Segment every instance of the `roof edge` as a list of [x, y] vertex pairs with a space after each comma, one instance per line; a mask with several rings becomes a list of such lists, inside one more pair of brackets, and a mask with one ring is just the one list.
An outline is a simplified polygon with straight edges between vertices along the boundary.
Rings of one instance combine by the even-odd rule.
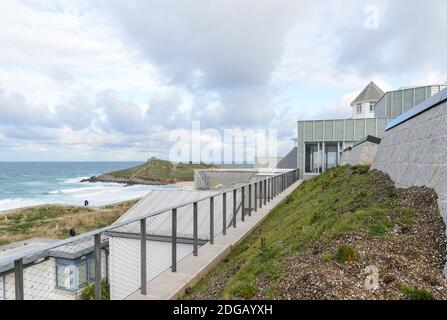
[[385, 129], [387, 131], [415, 117], [422, 113], [447, 101], [447, 88], [434, 95], [424, 101], [398, 117], [389, 121]]

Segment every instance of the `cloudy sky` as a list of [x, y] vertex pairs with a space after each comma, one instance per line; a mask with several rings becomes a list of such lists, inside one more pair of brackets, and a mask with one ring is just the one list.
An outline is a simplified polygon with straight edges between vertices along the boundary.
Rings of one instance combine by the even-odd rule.
[[443, 0], [412, 1], [406, 0], [380, 1], [335, 0], [331, 1], [268, 0], [176, 0], [0, 0], [0, 161], [37, 160], [143, 160], [150, 156], [166, 157], [172, 143], [168, 139], [171, 130], [191, 127], [191, 121], [200, 121], [202, 128], [269, 128], [278, 130], [280, 153], [285, 153], [292, 145], [290, 141], [296, 134], [296, 120], [301, 119], [345, 117], [350, 115], [349, 104], [367, 83], [373, 79], [384, 91], [410, 85], [447, 82], [447, 42], [442, 38], [447, 32], [447, 2]]

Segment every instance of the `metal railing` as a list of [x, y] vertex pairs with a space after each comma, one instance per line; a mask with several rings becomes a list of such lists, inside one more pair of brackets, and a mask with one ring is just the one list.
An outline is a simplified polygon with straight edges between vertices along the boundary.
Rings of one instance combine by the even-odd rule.
[[[102, 300], [104, 282], [108, 285], [114, 298], [124, 298], [140, 289], [141, 295], [147, 295], [147, 283], [168, 268], [177, 273], [177, 263], [192, 252], [194, 256], [199, 256], [199, 247], [206, 243], [213, 245], [216, 236], [221, 234], [225, 237], [229, 228], [237, 228], [238, 221], [242, 222], [283, 192], [299, 179], [298, 169], [265, 176], [251, 183], [243, 184], [213, 193], [209, 196], [162, 209], [136, 218], [121, 222], [71, 238], [42, 246], [28, 251], [10, 255], [5, 259], [0, 259], [0, 281], [3, 274], [3, 298], [20, 300], [27, 299], [66, 299], [80, 298], [72, 292], [78, 292], [91, 278], [94, 285], [94, 299]], [[154, 252], [162, 258], [158, 264], [154, 264]], [[122, 278], [121, 283], [115, 285], [113, 276]], [[56, 283], [56, 289], [51, 291], [52, 283]], [[49, 259], [55, 260], [54, 264], [48, 264]], [[77, 261], [72, 266], [66, 261]], [[148, 251], [152, 252], [151, 259], [148, 259]]]

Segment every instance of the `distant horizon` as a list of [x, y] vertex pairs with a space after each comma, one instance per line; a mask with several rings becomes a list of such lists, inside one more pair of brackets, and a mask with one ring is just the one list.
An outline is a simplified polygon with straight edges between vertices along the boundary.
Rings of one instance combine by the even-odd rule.
[[[82, 163], [88, 163], [101, 162], [108, 163], [106, 162], [115, 163], [144, 163], [148, 161], [149, 160], [58, 160], [54, 161], [48, 160], [29, 160], [25, 161], [21, 160], [13, 161], [15, 160], [7, 161], [0, 160], [0, 163], [65, 163], [69, 162]], [[254, 165], [254, 162], [234, 163], [226, 163], [220, 162], [222, 163], [210, 163], [208, 164], [223, 165]], [[157, 159], [166, 161], [170, 161], [169, 160], [157, 158]], [[193, 164], [198, 164], [201, 162], [193, 162]], [[183, 163], [190, 163], [187, 161], [183, 161], [185, 162], [180, 162]]]

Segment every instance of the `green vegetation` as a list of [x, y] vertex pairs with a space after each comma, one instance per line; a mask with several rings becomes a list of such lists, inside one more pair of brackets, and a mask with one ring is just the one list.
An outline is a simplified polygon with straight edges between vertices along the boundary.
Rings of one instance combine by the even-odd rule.
[[432, 293], [424, 289], [414, 289], [407, 286], [402, 286], [401, 288], [404, 293], [406, 294], [406, 298], [409, 300], [436, 300]]
[[[86, 284], [80, 296], [81, 300], [95, 300], [95, 285], [93, 284]], [[105, 281], [101, 281], [101, 299], [104, 300], [110, 300], [110, 288], [109, 284]]]
[[[203, 292], [216, 279], [227, 278], [219, 298], [225, 299], [252, 298], [261, 290], [263, 294], [275, 295], [275, 287], [271, 286], [266, 289], [259, 289], [256, 283], [263, 282], [272, 283], [284, 274], [280, 264], [283, 258], [311, 248], [318, 243], [327, 243], [340, 236], [355, 232], [378, 238], [393, 229], [390, 215], [403, 216], [402, 222], [397, 218], [399, 224], [409, 223], [412, 215], [408, 209], [390, 204], [396, 195], [393, 187], [382, 186], [377, 190], [374, 173], [366, 166], [344, 167], [335, 168], [308, 181], [303, 182], [283, 203], [279, 205], [257, 229], [251, 234], [216, 268], [193, 288], [189, 297], [194, 297], [194, 293]], [[358, 254], [350, 246], [341, 246], [334, 255], [329, 252], [324, 254], [323, 260], [345, 262], [358, 258]]]
[[357, 260], [359, 257], [358, 253], [355, 250], [352, 246], [348, 245], [341, 245], [337, 250], [335, 256], [335, 260], [339, 263], [346, 263]]
[[23, 209], [19, 209], [12, 213], [5, 216], [0, 216], [0, 245], [11, 243], [18, 241], [39, 237], [58, 239], [68, 238], [70, 228], [74, 228], [78, 234], [107, 226], [114, 222], [132, 206], [138, 201], [136, 200], [126, 202], [98, 208], [54, 205], [43, 206]]
[[[211, 165], [186, 163], [173, 163], [168, 161], [152, 158], [147, 163], [131, 168], [112, 172], [104, 175], [114, 177], [118, 179], [140, 180], [167, 183], [174, 183], [180, 181], [194, 181], [194, 169], [209, 169], [215, 167]], [[104, 177], [102, 175], [98, 178]]]

